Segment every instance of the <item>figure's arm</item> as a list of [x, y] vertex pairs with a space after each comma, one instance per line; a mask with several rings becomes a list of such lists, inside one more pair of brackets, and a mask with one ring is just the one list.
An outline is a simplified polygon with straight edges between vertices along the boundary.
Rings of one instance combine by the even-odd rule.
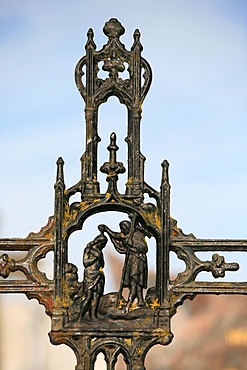
[[98, 226], [98, 227], [100, 231], [108, 233], [108, 235], [116, 240], [122, 241], [123, 238], [122, 237], [120, 233], [119, 232], [115, 232], [110, 229], [107, 225], [102, 224]]
[[122, 254], [126, 253], [126, 249], [125, 240], [124, 236], [120, 233], [119, 232], [115, 232], [110, 229], [105, 225], [99, 225], [98, 227], [101, 232], [105, 232], [109, 235], [114, 247], [117, 251], [118, 253]]
[[87, 267], [91, 265], [97, 261], [97, 257], [92, 254], [90, 248], [89, 243], [86, 247], [84, 251], [83, 259], [83, 263], [84, 267]]

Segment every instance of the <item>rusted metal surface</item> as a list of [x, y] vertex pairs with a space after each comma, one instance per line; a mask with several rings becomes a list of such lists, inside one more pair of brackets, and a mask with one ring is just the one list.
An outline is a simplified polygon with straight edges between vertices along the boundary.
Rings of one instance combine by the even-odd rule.
[[[55, 186], [55, 212], [45, 227], [23, 239], [0, 239], [0, 275], [5, 279], [0, 281], [0, 293], [25, 293], [29, 299], [35, 298], [46, 307], [46, 312], [51, 318], [50, 340], [54, 344], [66, 344], [72, 348], [77, 358], [76, 370], [93, 370], [98, 353], [103, 352], [109, 370], [114, 369], [118, 354], [122, 354], [128, 370], [143, 370], [146, 353], [155, 344], [168, 345], [172, 340], [171, 319], [185, 299], [192, 299], [198, 294], [247, 294], [247, 282], [206, 282], [196, 281], [197, 275], [203, 271], [211, 273], [214, 278], [224, 277], [226, 271], [238, 271], [238, 263], [226, 261], [218, 252], [247, 252], [247, 240], [215, 240], [197, 239], [193, 234], [185, 235], [170, 214], [170, 188], [168, 171], [169, 165], [166, 159], [162, 164], [161, 184], [158, 191], [149, 186], [144, 179], [144, 158], [140, 149], [140, 128], [142, 104], [151, 84], [152, 76], [150, 64], [141, 56], [142, 49], [139, 30], [134, 31], [134, 43], [128, 51], [119, 39], [125, 30], [118, 20], [110, 18], [102, 30], [108, 38], [107, 43], [97, 52], [92, 29], [87, 33], [86, 55], [79, 60], [75, 70], [76, 85], [85, 102], [86, 146], [81, 159], [81, 179], [73, 186], [67, 189], [64, 180], [64, 161], [60, 157], [57, 162], [57, 176]], [[128, 109], [127, 148], [128, 161], [126, 165], [117, 160], [117, 135], [113, 132], [109, 139], [109, 160], [98, 167], [98, 111], [101, 104], [106, 102], [110, 96], [116, 96]], [[68, 260], [69, 237], [76, 231], [82, 229], [85, 221], [95, 214], [116, 211], [124, 214], [118, 230], [112, 230], [103, 223], [98, 226], [98, 233], [93, 240], [86, 243], [83, 252], [84, 277], [81, 283], [78, 278], [78, 267]], [[118, 292], [105, 293], [104, 253], [109, 240], [117, 252], [126, 255]], [[148, 264], [147, 256], [148, 240], [152, 236], [156, 242], [156, 277], [154, 286], [147, 286]], [[38, 263], [50, 251], [54, 251], [54, 279], [50, 280], [39, 270]], [[185, 270], [171, 281], [169, 270], [171, 250], [185, 263]], [[118, 189], [118, 178], [127, 170], [127, 180], [125, 192], [121, 194]], [[98, 177], [99, 171], [105, 174], [108, 185], [106, 192], [102, 194]], [[211, 261], [201, 261], [195, 253], [202, 251], [212, 252]], [[8, 280], [9, 274], [20, 270], [27, 278], [22, 280]], [[26, 256], [18, 261], [8, 256], [11, 251], [26, 251]], [[80, 193], [81, 201], [71, 203], [71, 196]], [[106, 73], [106, 79], [99, 78], [100, 66]], [[154, 199], [152, 203], [145, 202], [144, 194]], [[125, 287], [128, 291], [127, 298], [121, 293]], [[128, 79], [120, 76], [127, 69]]]

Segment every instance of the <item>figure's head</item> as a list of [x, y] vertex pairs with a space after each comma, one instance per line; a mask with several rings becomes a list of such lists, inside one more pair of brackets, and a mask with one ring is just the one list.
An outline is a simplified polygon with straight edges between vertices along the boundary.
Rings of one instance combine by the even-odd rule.
[[74, 264], [70, 263], [66, 263], [65, 268], [65, 273], [68, 274], [76, 274], [78, 270], [78, 269]]
[[108, 240], [106, 236], [103, 234], [98, 235], [95, 239], [94, 238], [93, 244], [97, 249], [102, 250], [106, 245]]
[[121, 221], [119, 225], [120, 227], [121, 232], [125, 235], [127, 235], [130, 231], [131, 226], [131, 222], [127, 220], [123, 221]]

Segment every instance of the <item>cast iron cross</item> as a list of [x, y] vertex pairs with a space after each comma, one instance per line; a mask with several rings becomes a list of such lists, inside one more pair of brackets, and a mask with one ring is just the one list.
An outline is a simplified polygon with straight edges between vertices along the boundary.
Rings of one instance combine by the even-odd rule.
[[[66, 188], [64, 180], [64, 161], [60, 157], [57, 162], [57, 176], [55, 186], [55, 212], [46, 225], [37, 233], [31, 233], [24, 239], [0, 239], [0, 277], [0, 293], [25, 293], [29, 299], [35, 298], [46, 307], [46, 312], [51, 318], [50, 340], [54, 344], [66, 344], [72, 348], [77, 358], [76, 370], [92, 370], [99, 352], [104, 354], [108, 370], [114, 370], [118, 355], [122, 354], [128, 370], [143, 370], [146, 353], [155, 344], [168, 345], [172, 340], [171, 319], [185, 299], [192, 299], [198, 294], [247, 294], [247, 282], [207, 282], [195, 281], [201, 271], [211, 272], [214, 278], [224, 277], [226, 271], [237, 271], [240, 265], [226, 261], [218, 252], [247, 251], [247, 240], [235, 240], [197, 239], [193, 234], [185, 235], [170, 214], [170, 188], [168, 172], [169, 163], [165, 160], [162, 164], [161, 186], [158, 192], [144, 181], [144, 166], [145, 158], [140, 151], [140, 128], [142, 104], [151, 84], [152, 74], [150, 66], [141, 55], [142, 49], [139, 30], [134, 31], [134, 43], [128, 51], [119, 39], [126, 32], [118, 19], [109, 19], [102, 30], [108, 38], [107, 43], [97, 52], [92, 29], [87, 33], [86, 55], [79, 60], [75, 70], [76, 84], [85, 103], [86, 141], [85, 151], [81, 158], [81, 179], [72, 187]], [[98, 109], [110, 96], [116, 96], [128, 110], [127, 145], [128, 161], [125, 165], [117, 160], [117, 134], [112, 132], [108, 148], [110, 160], [101, 165], [100, 171], [106, 174], [107, 192], [101, 193], [98, 178]], [[68, 254], [70, 236], [76, 231], [82, 229], [86, 220], [98, 213], [102, 213], [102, 222], [98, 227], [99, 232], [92, 241], [84, 241], [83, 258], [84, 276], [81, 282], [78, 278], [78, 267], [69, 261]], [[121, 279], [118, 292], [105, 292], [104, 254], [108, 241], [121, 254], [125, 256]], [[149, 237], [156, 240], [156, 277], [154, 286], [147, 286], [148, 267], [147, 254]], [[50, 280], [38, 269], [38, 263], [50, 250], [54, 252], [54, 279]], [[116, 211], [124, 214], [118, 230], [114, 231], [103, 223], [104, 212]], [[185, 270], [172, 280], [169, 273], [170, 251], [185, 263]], [[127, 180], [125, 194], [118, 191], [118, 177], [127, 170]], [[7, 280], [13, 271], [20, 271], [25, 274], [26, 280]], [[195, 252], [212, 251], [211, 261], [201, 261]], [[12, 251], [23, 251], [27, 254], [20, 260], [11, 259], [8, 253]], [[78, 192], [82, 200], [73, 203], [71, 197]], [[105, 73], [105, 78], [99, 78], [100, 66]], [[149, 203], [144, 200], [145, 194], [153, 199]], [[128, 77], [124, 79], [122, 73], [127, 70]]]

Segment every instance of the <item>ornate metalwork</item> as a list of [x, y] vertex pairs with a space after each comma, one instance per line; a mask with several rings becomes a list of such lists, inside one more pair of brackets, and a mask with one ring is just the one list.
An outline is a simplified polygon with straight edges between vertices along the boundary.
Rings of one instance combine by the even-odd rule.
[[[53, 344], [66, 344], [72, 348], [77, 358], [76, 370], [92, 370], [98, 353], [103, 352], [109, 370], [114, 368], [118, 355], [122, 354], [128, 370], [143, 370], [146, 353], [155, 344], [167, 345], [172, 341], [171, 318], [186, 298], [192, 299], [198, 294], [247, 294], [247, 283], [206, 282], [196, 281], [197, 276], [201, 271], [211, 272], [214, 278], [225, 277], [225, 271], [236, 271], [240, 267], [236, 262], [229, 263], [215, 251], [247, 251], [247, 240], [211, 240], [197, 239], [193, 234], [185, 235], [170, 214], [170, 188], [167, 161], [162, 162], [161, 188], [157, 191], [144, 182], [144, 157], [140, 150], [140, 128], [142, 104], [151, 84], [152, 76], [150, 65], [141, 55], [140, 31], [136, 30], [131, 50], [127, 50], [119, 39], [125, 31], [119, 20], [111, 19], [104, 26], [103, 31], [108, 38], [107, 43], [97, 52], [92, 29], [87, 33], [86, 55], [79, 60], [75, 70], [76, 85], [85, 102], [86, 142], [85, 151], [81, 158], [81, 179], [73, 186], [67, 189], [64, 180], [64, 161], [60, 157], [57, 162], [57, 176], [55, 186], [55, 211], [48, 224], [37, 233], [32, 233], [23, 239], [0, 239], [0, 249], [3, 253], [0, 258], [0, 293], [25, 293], [29, 299], [35, 298], [45, 306], [47, 314], [51, 317], [50, 339]], [[101, 165], [100, 171], [106, 174], [108, 185], [106, 193], [101, 193], [98, 178], [98, 108], [111, 96], [116, 96], [128, 109], [128, 127], [126, 140], [128, 149], [127, 180], [125, 193], [120, 193], [117, 188], [118, 176], [125, 172], [124, 164], [117, 161], [117, 137], [115, 133], [110, 135], [109, 161]], [[85, 245], [83, 252], [84, 277], [81, 283], [78, 278], [78, 267], [68, 260], [69, 237], [76, 231], [82, 229], [85, 221], [95, 214], [109, 211], [123, 212], [123, 218], [116, 232], [104, 224], [98, 225], [99, 234]], [[125, 255], [119, 291], [105, 293], [104, 254], [107, 242], [111, 242], [118, 253]], [[154, 286], [147, 286], [148, 264], [147, 257], [148, 241], [151, 236], [156, 240], [156, 278]], [[54, 279], [50, 280], [38, 269], [38, 262], [50, 251], [54, 251]], [[169, 270], [171, 250], [185, 263], [185, 270], [171, 281]], [[201, 261], [195, 253], [203, 251], [212, 251], [212, 261]], [[26, 256], [19, 260], [12, 259], [8, 254], [13, 251], [26, 251]], [[8, 280], [9, 274], [20, 270], [26, 279]], [[71, 202], [74, 193], [80, 193], [81, 201]], [[105, 79], [99, 77], [100, 67], [107, 74]], [[146, 193], [154, 201], [149, 203], [143, 199]], [[123, 71], [128, 71], [128, 78], [121, 78]], [[127, 288], [127, 298], [123, 297], [123, 288]]]

